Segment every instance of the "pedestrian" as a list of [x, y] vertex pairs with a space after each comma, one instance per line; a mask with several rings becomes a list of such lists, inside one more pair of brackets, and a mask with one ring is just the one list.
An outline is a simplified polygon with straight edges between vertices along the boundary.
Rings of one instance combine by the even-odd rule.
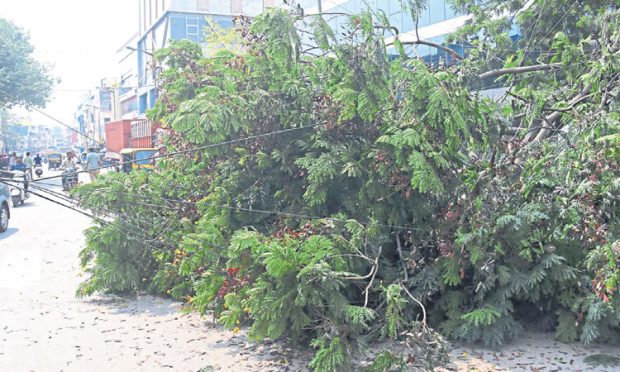
[[32, 178], [33, 160], [30, 152], [26, 152], [23, 162], [25, 164], [26, 168], [26, 170], [25, 171], [30, 174], [31, 179]]
[[17, 157], [15, 152], [13, 152], [9, 157], [9, 169], [15, 165], [16, 165], [16, 161]]
[[37, 154], [34, 158], [33, 161], [34, 159], [34, 164], [35, 166], [40, 165], [42, 165], [43, 160], [41, 156], [39, 155], [41, 154]]
[[24, 164], [26, 164], [27, 167], [32, 167], [33, 165], [33, 160], [30, 152], [26, 152], [25, 156], [23, 160]]
[[95, 181], [99, 173], [99, 169], [101, 165], [101, 160], [98, 154], [96, 153], [94, 148], [89, 148], [89, 153], [86, 158], [87, 168], [91, 183]]

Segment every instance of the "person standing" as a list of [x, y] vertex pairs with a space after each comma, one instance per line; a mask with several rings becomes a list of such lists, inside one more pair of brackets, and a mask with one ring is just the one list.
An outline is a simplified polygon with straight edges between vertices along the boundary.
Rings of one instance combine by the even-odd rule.
[[38, 154], [34, 157], [33, 161], [34, 159], [34, 164], [35, 166], [42, 165], [42, 160], [43, 162], [42, 156], [41, 158], [40, 154]]
[[89, 153], [86, 158], [87, 168], [91, 183], [95, 181], [99, 173], [99, 169], [101, 165], [101, 160], [98, 154], [96, 153], [94, 148], [89, 148]]
[[26, 152], [26, 154], [23, 160], [24, 164], [26, 164], [27, 167], [32, 167], [33, 165], [33, 160], [30, 152]]
[[9, 169], [16, 165], [16, 161], [17, 157], [15, 152], [14, 152], [10, 155], [9, 160]]
[[33, 169], [33, 160], [30, 152], [26, 152], [23, 162], [24, 163], [26, 167], [25, 172], [29, 173], [29, 174], [32, 179], [33, 173], [32, 175]]
[[153, 165], [156, 169], [160, 168], [161, 164], [161, 160], [165, 157], [166, 150], [166, 146], [162, 144], [158, 146], [158, 151], [152, 155], [151, 160], [151, 165]]

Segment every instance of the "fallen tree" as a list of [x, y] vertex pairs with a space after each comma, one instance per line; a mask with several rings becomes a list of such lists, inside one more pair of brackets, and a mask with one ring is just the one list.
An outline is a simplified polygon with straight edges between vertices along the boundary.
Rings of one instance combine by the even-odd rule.
[[[616, 340], [619, 334], [620, 310], [618, 295], [619, 213], [618, 55], [610, 51], [617, 39], [619, 14], [615, 8], [593, 10], [585, 27], [599, 29], [597, 48], [581, 47], [583, 33], [551, 36], [547, 46], [554, 51], [540, 63], [554, 68], [541, 78], [539, 69], [514, 68], [515, 58], [526, 59], [517, 46], [500, 43], [504, 30], [489, 27], [506, 62], [501, 71], [485, 55], [485, 44], [476, 45], [466, 32], [460, 34], [473, 48], [459, 65], [431, 67], [406, 55], [403, 48], [394, 59], [384, 42], [391, 27], [376, 27], [381, 20], [369, 14], [350, 16], [351, 27], [339, 37], [321, 18], [272, 10], [237, 28], [245, 47], [204, 57], [198, 45], [180, 41], [157, 56], [169, 68], [162, 74], [160, 102], [150, 114], [171, 131], [167, 142], [174, 153], [153, 173], [110, 174], [73, 192], [83, 206], [118, 220], [91, 227], [81, 259], [92, 275], [79, 290], [80, 296], [99, 291], [129, 292], [143, 289], [185, 300], [198, 312], [210, 312], [230, 329], [245, 324], [255, 339], [287, 337], [295, 342], [308, 342], [318, 349], [311, 366], [318, 370], [346, 370], [357, 345], [378, 337], [406, 338], [417, 347], [416, 366], [427, 369], [445, 362], [444, 343], [429, 325], [450, 338], [495, 345], [503, 343], [529, 323], [554, 331], [560, 340], [589, 342]], [[480, 77], [517, 76], [508, 91], [521, 99], [501, 102], [480, 98]], [[483, 19], [480, 8], [479, 22], [499, 23], [494, 17]], [[312, 45], [301, 35], [312, 29]], [[386, 353], [379, 363], [394, 360]], [[480, 29], [470, 29], [469, 35], [479, 35]]]

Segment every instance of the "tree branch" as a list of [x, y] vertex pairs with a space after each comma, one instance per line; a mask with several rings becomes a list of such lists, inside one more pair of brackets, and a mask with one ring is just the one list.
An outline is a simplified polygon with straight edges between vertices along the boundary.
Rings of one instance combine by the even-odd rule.
[[363, 293], [365, 293], [364, 309], [365, 308], [366, 308], [368, 304], [369, 292], [372, 285], [376, 276], [377, 271], [378, 273], [379, 260], [382, 250], [382, 246], [379, 246], [379, 250], [377, 256], [376, 256], [373, 268], [374, 270], [372, 277], [368, 285], [365, 289]]
[[[555, 111], [551, 114], [543, 118], [546, 125], [539, 131], [530, 131], [526, 136], [524, 141], [529, 142], [545, 139], [554, 131], [554, 126], [556, 121], [560, 119], [562, 114], [565, 110], [564, 109], [560, 111]], [[592, 84], [587, 84], [581, 91], [581, 92], [570, 101], [568, 109], [571, 109], [579, 103], [585, 100], [589, 95], [589, 93], [592, 88]]]
[[[401, 44], [406, 45], [425, 45], [433, 47], [444, 51], [452, 55], [455, 59], [460, 60], [462, 60], [462, 57], [457, 53], [453, 50], [443, 45], [428, 41], [422, 40], [416, 40], [414, 41], [401, 41]], [[386, 45], [388, 46], [394, 45], [394, 42], [390, 43]]]
[[517, 74], [536, 71], [543, 71], [561, 67], [563, 65], [560, 63], [554, 63], [552, 64], [534, 65], [530, 66], [516, 67], [500, 69], [491, 70], [486, 72], [479, 75], [479, 79], [483, 79], [492, 77], [496, 77], [508, 74]]
[[401, 283], [401, 288], [405, 291], [408, 296], [413, 300], [421, 307], [423, 314], [422, 324], [426, 327], [426, 311], [424, 305], [412, 295], [406, 287], [402, 284]]

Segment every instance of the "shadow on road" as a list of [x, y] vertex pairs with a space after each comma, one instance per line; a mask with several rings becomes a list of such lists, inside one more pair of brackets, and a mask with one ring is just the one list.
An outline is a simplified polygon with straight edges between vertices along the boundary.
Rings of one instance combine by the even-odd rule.
[[11, 208], [13, 213], [15, 210], [25, 209], [23, 208], [30, 208], [36, 206], [31, 202], [25, 201], [24, 204], [19, 205], [19, 206]]
[[5, 232], [0, 234], [0, 241], [1, 241], [8, 238], [16, 233], [19, 230], [16, 228], [8, 228]]
[[94, 298], [89, 298], [82, 300], [85, 304], [108, 307], [112, 314], [148, 314], [158, 316], [164, 316], [174, 314], [178, 314], [181, 308], [181, 304], [172, 300], [159, 298], [151, 296], [141, 296], [143, 295], [122, 297], [112, 295], [109, 297], [106, 295], [100, 295]]

